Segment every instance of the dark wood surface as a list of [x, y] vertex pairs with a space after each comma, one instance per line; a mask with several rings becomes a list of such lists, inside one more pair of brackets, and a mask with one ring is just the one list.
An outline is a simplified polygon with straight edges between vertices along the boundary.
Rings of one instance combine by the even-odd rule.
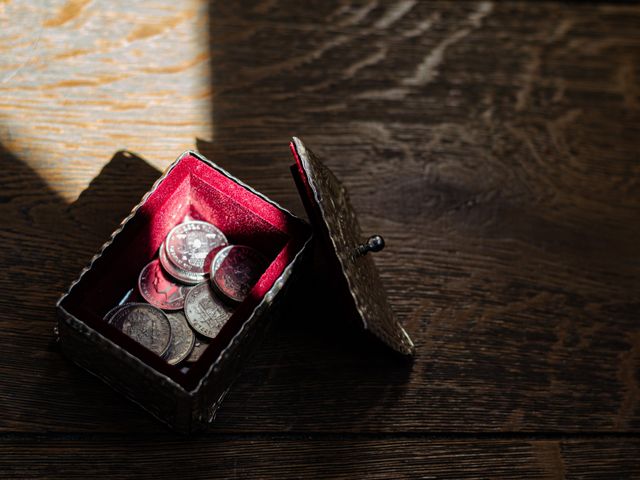
[[[47, 10], [16, 0], [0, 3], [0, 14], [15, 11], [31, 29], [0, 31], [0, 241], [0, 379], [0, 476], [10, 478], [164, 477], [311, 478], [640, 478], [640, 7], [635, 4], [402, 2], [174, 2], [154, 0], [133, 7], [129, 2], [54, 1]], [[288, 171], [290, 135], [301, 136], [347, 185], [365, 231], [384, 235], [388, 247], [376, 257], [393, 309], [418, 346], [414, 364], [405, 365], [361, 333], [348, 328], [319, 289], [300, 293], [241, 374], [209, 432], [192, 439], [177, 437], [98, 381], [61, 357], [52, 341], [55, 301], [153, 181], [182, 150], [194, 147], [253, 186], [302, 216], [303, 210]]]

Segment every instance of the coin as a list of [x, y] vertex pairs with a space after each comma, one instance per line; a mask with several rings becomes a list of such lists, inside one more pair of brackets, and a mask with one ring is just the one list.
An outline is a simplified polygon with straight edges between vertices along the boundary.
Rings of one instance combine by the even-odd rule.
[[205, 276], [201, 274], [194, 274], [180, 269], [171, 263], [166, 254], [166, 250], [163, 243], [159, 250], [159, 259], [162, 266], [169, 275], [180, 282], [193, 285], [203, 282], [205, 280]]
[[261, 253], [251, 247], [240, 245], [233, 245], [221, 249], [216, 254], [211, 265], [211, 274], [210, 276], [212, 283], [218, 291], [231, 300], [238, 302], [244, 300], [250, 291], [266, 269], [268, 263]]
[[105, 314], [104, 319], [107, 323], [110, 323], [110, 321], [114, 314], [119, 310], [130, 304], [126, 303], [124, 304], [115, 306]]
[[152, 305], [165, 310], [178, 310], [183, 308], [184, 304], [184, 298], [191, 287], [178, 284], [165, 274], [160, 264], [159, 260], [155, 259], [144, 267], [139, 276], [138, 285], [139, 290], [143, 298]]
[[171, 341], [171, 325], [166, 315], [159, 309], [150, 305], [138, 303], [132, 303], [124, 305], [114, 312], [108, 322], [148, 349], [160, 356], [164, 355], [168, 349]]
[[217, 298], [211, 288], [207, 281], [192, 288], [186, 296], [184, 309], [185, 315], [189, 323], [194, 330], [202, 335], [214, 339], [232, 314], [232, 309]]
[[169, 261], [179, 269], [191, 274], [204, 275], [208, 272], [211, 258], [211, 252], [217, 247], [222, 246], [228, 243], [224, 234], [216, 227], [208, 222], [200, 221], [190, 221], [178, 225], [171, 230], [167, 236], [165, 243], [166, 254]]
[[200, 335], [196, 335], [194, 347], [189, 355], [184, 361], [188, 363], [195, 363], [202, 355], [210, 344], [209, 339]]
[[196, 338], [194, 333], [189, 326], [183, 313], [181, 312], [172, 312], [166, 314], [171, 326], [171, 343], [168, 351], [165, 356], [168, 363], [172, 365], [178, 364], [190, 354], [194, 346]]

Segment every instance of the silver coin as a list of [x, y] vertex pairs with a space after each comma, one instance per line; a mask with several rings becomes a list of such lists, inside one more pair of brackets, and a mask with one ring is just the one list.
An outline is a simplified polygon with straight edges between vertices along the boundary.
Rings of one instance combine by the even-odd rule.
[[[116, 312], [121, 309], [129, 306], [135, 304], [135, 300], [130, 302], [122, 302], [117, 305], [107, 312], [103, 318], [105, 322], [110, 323], [111, 323], [111, 319]], [[129, 298], [128, 294], [125, 298]]]
[[185, 297], [191, 287], [179, 284], [173, 281], [163, 270], [158, 260], [154, 260], [143, 268], [139, 276], [138, 285], [140, 293], [145, 300], [154, 306], [166, 310], [178, 310], [183, 308]]
[[239, 245], [232, 245], [219, 250], [215, 256], [211, 265], [211, 281], [217, 291], [233, 301], [240, 302], [245, 299], [250, 291], [266, 269], [268, 263], [264, 256], [259, 252], [251, 247]]
[[190, 273], [180, 269], [171, 263], [166, 254], [166, 250], [163, 243], [159, 250], [159, 259], [162, 266], [169, 275], [179, 281], [190, 285], [194, 285], [202, 282], [206, 279], [204, 275]]
[[166, 315], [159, 309], [148, 304], [134, 303], [124, 305], [112, 314], [109, 320], [110, 323], [137, 342], [158, 355], [163, 356], [167, 351], [171, 342], [171, 325]]
[[208, 347], [210, 343], [208, 338], [197, 335], [195, 341], [194, 347], [189, 355], [184, 361], [187, 363], [194, 363], [199, 360], [199, 359]]
[[110, 321], [114, 314], [121, 309], [126, 307], [131, 304], [129, 303], [123, 303], [125, 304], [118, 305], [114, 307], [106, 313], [104, 317], [103, 317], [106, 322], [110, 323]]
[[171, 326], [171, 343], [168, 351], [165, 357], [168, 363], [172, 365], [178, 364], [190, 354], [194, 346], [196, 338], [194, 333], [187, 322], [183, 312], [172, 312], [166, 314]]
[[190, 221], [176, 226], [168, 233], [165, 243], [165, 248], [167, 257], [173, 265], [186, 272], [199, 275], [204, 275], [208, 272], [211, 261], [211, 253], [215, 248], [228, 244], [227, 240], [224, 234], [216, 227], [208, 222], [200, 221]]
[[193, 329], [198, 333], [209, 338], [215, 338], [232, 314], [232, 308], [226, 305], [219, 299], [215, 295], [207, 281], [192, 288], [186, 297], [184, 310], [186, 318]]

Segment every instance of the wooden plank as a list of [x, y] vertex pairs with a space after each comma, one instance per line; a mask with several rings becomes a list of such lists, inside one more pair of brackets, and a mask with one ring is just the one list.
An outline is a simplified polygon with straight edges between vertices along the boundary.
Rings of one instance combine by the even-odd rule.
[[161, 0], [153, 1], [138, 9], [132, 8], [128, 1], [114, 0], [107, 9], [99, 2], [88, 0], [50, 0], [46, 6], [22, 0], [13, 0], [0, 6], [2, 18], [8, 18], [0, 32], [0, 48], [3, 52], [0, 62], [0, 141], [40, 174], [46, 183], [69, 204], [76, 199], [117, 150], [126, 149], [139, 152], [162, 168], [180, 153], [193, 145], [195, 136], [210, 138], [211, 125], [210, 108], [209, 58], [207, 1], [189, 0], [178, 3]]
[[[376, 257], [395, 312], [417, 342], [418, 354], [412, 368], [394, 363], [378, 348], [347, 329], [336, 338], [336, 325], [344, 320], [329, 308], [308, 310], [305, 295], [273, 333], [240, 378], [221, 411], [216, 429], [225, 432], [482, 432], [486, 431], [633, 432], [640, 427], [639, 223], [638, 107], [639, 7], [634, 5], [579, 5], [500, 3], [404, 3], [400, 6], [323, 2], [311, 9], [299, 2], [246, 4], [191, 2], [185, 6], [157, 0], [145, 4], [145, 12], [132, 12], [130, 2], [114, 2], [107, 11], [89, 2], [68, 20], [70, 3], [48, 13], [37, 58], [0, 86], [1, 283], [0, 360], [3, 431], [157, 432], [163, 429], [118, 396], [59, 357], [50, 341], [55, 300], [163, 167], [198, 138], [198, 147], [226, 168], [295, 211], [303, 212], [288, 173], [288, 136], [300, 134], [348, 186], [366, 231], [383, 233], [389, 246]], [[115, 151], [122, 148], [138, 151], [149, 163]]]
[[339, 479], [366, 478], [377, 479], [400, 478], [445, 478], [460, 479], [501, 478], [555, 479], [562, 478], [601, 479], [627, 479], [640, 477], [640, 467], [634, 459], [640, 451], [640, 443], [636, 440], [621, 441], [487, 440], [372, 439], [261, 438], [201, 438], [188, 443], [171, 437], [149, 438], [113, 437], [99, 438], [82, 436], [78, 438], [42, 438], [4, 439], [0, 441], [0, 474], [8, 478], [111, 478], [242, 478], [298, 478]]

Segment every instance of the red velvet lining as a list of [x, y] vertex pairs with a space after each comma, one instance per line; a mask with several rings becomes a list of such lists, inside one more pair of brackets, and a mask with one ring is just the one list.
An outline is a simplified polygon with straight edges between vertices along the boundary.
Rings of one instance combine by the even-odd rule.
[[[281, 210], [193, 155], [187, 154], [180, 159], [130, 220], [66, 298], [62, 305], [66, 310], [108, 338], [119, 344], [151, 366], [174, 379], [188, 389], [193, 388], [237, 332], [244, 321], [303, 246], [309, 235], [308, 226], [288, 213]], [[248, 245], [260, 251], [271, 263], [244, 302], [239, 305], [231, 318], [198, 362], [186, 371], [182, 367], [171, 366], [102, 320], [105, 313], [119, 302], [130, 288], [135, 288], [139, 272], [155, 255], [170, 229], [187, 216], [212, 222], [224, 232], [230, 243]]]

